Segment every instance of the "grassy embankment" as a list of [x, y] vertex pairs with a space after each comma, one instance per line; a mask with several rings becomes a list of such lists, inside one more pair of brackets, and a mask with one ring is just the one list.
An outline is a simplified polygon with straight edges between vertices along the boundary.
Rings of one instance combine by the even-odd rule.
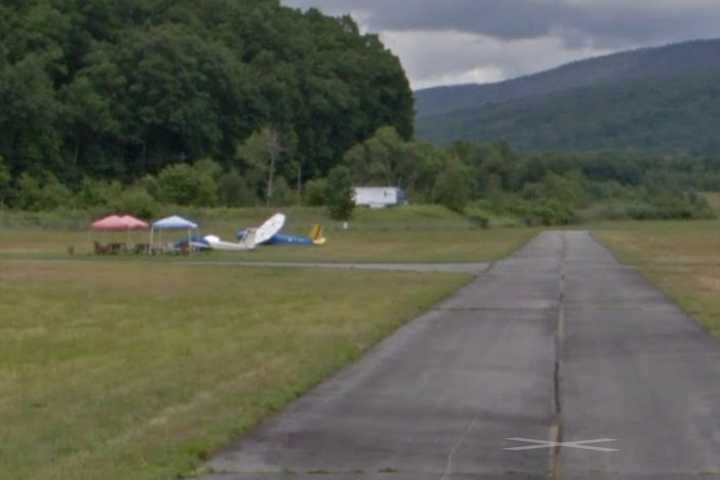
[[0, 261], [0, 466], [0, 479], [124, 480], [165, 479], [192, 471], [204, 458], [351, 360], [406, 321], [469, 281], [465, 275], [312, 271], [107, 262], [52, 263]]
[[[460, 262], [485, 261], [507, 255], [536, 234], [538, 230], [525, 228], [502, 228], [480, 229], [467, 218], [440, 207], [428, 206], [415, 206], [398, 209], [378, 210], [359, 209], [348, 231], [343, 231], [337, 223], [329, 221], [325, 214], [325, 209], [311, 208], [295, 208], [283, 209], [288, 215], [287, 232], [305, 234], [314, 223], [325, 224], [328, 241], [327, 246], [306, 248], [277, 246], [260, 248], [253, 252], [229, 253], [212, 252], [199, 255], [189, 259], [257, 261], [395, 262]], [[81, 257], [89, 255], [91, 239], [107, 242], [111, 240], [126, 241], [126, 234], [88, 233], [85, 229], [90, 219], [82, 215], [71, 218], [44, 218], [40, 215], [6, 214], [4, 222], [7, 227], [0, 230], [0, 256], [48, 258], [67, 257], [67, 248], [72, 245]], [[233, 242], [237, 229], [258, 225], [275, 211], [271, 209], [256, 208], [252, 209], [229, 209], [179, 212], [197, 220], [201, 225], [203, 234], [215, 234]], [[147, 242], [147, 234], [137, 232], [130, 235], [131, 242]], [[171, 238], [181, 238], [183, 234], [179, 232]]]
[[714, 335], [720, 336], [720, 221], [695, 221], [693, 222], [660, 222], [632, 223], [628, 222], [600, 225], [595, 232], [597, 237], [618, 253], [620, 259], [627, 263], [637, 266], [647, 277], [681, 305], [685, 310], [696, 318]]

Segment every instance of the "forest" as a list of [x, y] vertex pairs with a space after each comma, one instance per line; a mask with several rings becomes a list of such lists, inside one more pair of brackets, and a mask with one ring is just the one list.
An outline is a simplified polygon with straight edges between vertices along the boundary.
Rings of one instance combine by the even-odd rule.
[[503, 139], [525, 151], [544, 151], [549, 149], [567, 151], [582, 151], [606, 149], [619, 150], [633, 150], [658, 153], [674, 152], [698, 155], [717, 154], [720, 150], [720, 142], [714, 127], [714, 120], [720, 112], [720, 90], [717, 71], [693, 75], [685, 75], [668, 79], [644, 79], [586, 87], [580, 87], [546, 95], [533, 96], [417, 119], [418, 136], [427, 140], [446, 144], [458, 140], [486, 141], [494, 139]]
[[278, 0], [122, 0], [7, 0], [0, 5], [0, 153], [14, 179], [27, 173], [40, 183], [57, 181], [76, 189], [86, 178], [118, 180], [126, 184], [175, 164], [211, 157], [227, 170], [247, 171], [237, 150], [255, 131], [270, 130], [278, 156], [293, 159], [282, 166], [301, 179], [326, 174], [346, 149], [370, 136], [380, 126], [391, 125], [405, 138], [413, 136], [413, 95], [399, 61], [374, 35], [363, 35], [350, 17], [331, 18], [313, 9], [304, 12], [281, 6]]

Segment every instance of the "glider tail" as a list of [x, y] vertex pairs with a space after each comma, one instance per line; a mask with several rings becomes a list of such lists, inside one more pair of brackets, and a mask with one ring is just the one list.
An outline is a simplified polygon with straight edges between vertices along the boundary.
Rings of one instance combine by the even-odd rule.
[[327, 241], [323, 234], [323, 226], [318, 224], [313, 226], [308, 236], [312, 240], [313, 244], [318, 245], [324, 245]]

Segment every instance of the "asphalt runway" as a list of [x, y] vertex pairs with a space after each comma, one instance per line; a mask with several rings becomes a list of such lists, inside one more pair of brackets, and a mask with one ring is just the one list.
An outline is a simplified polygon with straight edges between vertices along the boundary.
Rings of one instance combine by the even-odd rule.
[[213, 472], [204, 480], [355, 479], [562, 479], [595, 480], [624, 479], [632, 480], [720, 478], [720, 342], [709, 336], [633, 269], [623, 266], [585, 232], [544, 232], [516, 254], [485, 269], [474, 282], [443, 303], [400, 329], [361, 359], [315, 389], [237, 443], [220, 452], [207, 466]]

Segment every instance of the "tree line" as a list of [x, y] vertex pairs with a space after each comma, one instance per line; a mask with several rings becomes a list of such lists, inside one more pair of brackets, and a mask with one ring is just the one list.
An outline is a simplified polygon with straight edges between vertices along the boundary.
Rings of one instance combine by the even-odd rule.
[[0, 158], [0, 200], [10, 207], [35, 211], [59, 208], [123, 210], [150, 217], [159, 205], [210, 207], [237, 207], [267, 205], [278, 207], [293, 205], [329, 206], [333, 217], [343, 219], [352, 214], [351, 191], [353, 186], [397, 186], [404, 189], [412, 203], [440, 204], [460, 213], [477, 216], [480, 223], [486, 223], [487, 217], [505, 215], [547, 225], [572, 223], [578, 220], [582, 212], [593, 211], [596, 218], [662, 219], [667, 218], [705, 218], [713, 215], [704, 197], [696, 192], [720, 190], [720, 161], [714, 157], [694, 157], [683, 155], [659, 155], [624, 152], [554, 153], [533, 154], [518, 152], [505, 142], [480, 144], [459, 142], [447, 147], [438, 147], [425, 142], [405, 139], [391, 126], [379, 128], [370, 138], [349, 148], [326, 176], [318, 176], [308, 181], [297, 178], [293, 164], [284, 157], [284, 143], [276, 133], [266, 130], [254, 134], [238, 147], [237, 154], [246, 168], [242, 172], [207, 157], [191, 163], [168, 164], [156, 174], [148, 174], [130, 183], [86, 177], [75, 187], [68, 186], [51, 174], [40, 179], [25, 171], [15, 179]]

